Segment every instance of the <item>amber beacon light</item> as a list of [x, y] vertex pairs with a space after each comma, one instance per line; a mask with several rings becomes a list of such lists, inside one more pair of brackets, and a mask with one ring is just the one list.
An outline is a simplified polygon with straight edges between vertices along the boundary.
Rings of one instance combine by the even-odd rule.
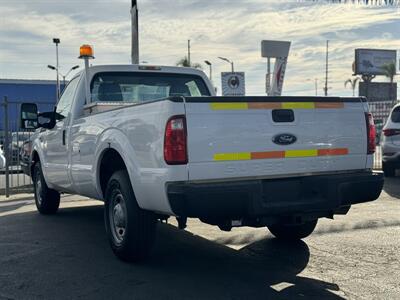
[[82, 45], [80, 48], [80, 54], [79, 58], [94, 58], [94, 54], [93, 47], [89, 45]]

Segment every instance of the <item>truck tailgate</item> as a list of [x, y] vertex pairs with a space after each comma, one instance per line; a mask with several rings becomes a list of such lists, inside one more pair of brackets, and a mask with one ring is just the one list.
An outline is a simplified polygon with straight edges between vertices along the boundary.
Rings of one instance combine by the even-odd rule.
[[360, 98], [332, 98], [260, 97], [236, 97], [232, 98], [220, 97], [187, 98], [185, 104], [188, 136], [189, 180], [210, 180], [255, 177], [264, 178], [297, 175], [309, 175], [327, 172], [361, 170], [366, 168], [367, 148], [367, 133], [364, 106]]

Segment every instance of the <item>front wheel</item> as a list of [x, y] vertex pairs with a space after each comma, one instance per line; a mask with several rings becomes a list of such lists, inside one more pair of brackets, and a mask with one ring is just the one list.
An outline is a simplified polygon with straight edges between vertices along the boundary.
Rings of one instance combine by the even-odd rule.
[[314, 230], [317, 224], [318, 220], [312, 220], [314, 221], [309, 221], [302, 224], [291, 225], [283, 224], [276, 224], [268, 226], [269, 231], [273, 234], [276, 238], [284, 240], [299, 240], [308, 237]]
[[125, 171], [118, 171], [113, 174], [108, 183], [106, 191], [104, 217], [106, 230], [111, 247], [117, 257], [125, 261], [132, 261], [134, 262], [143, 260], [148, 257], [152, 248], [155, 239], [156, 229], [156, 218], [154, 213], [141, 209], [138, 205], [130, 182], [128, 173]]
[[33, 179], [32, 177], [33, 182], [35, 201], [36, 206], [38, 210], [42, 214], [55, 214], [59, 208], [60, 200], [60, 194], [56, 191], [49, 188], [46, 183], [43, 175], [41, 166], [40, 162], [35, 164], [34, 168]]

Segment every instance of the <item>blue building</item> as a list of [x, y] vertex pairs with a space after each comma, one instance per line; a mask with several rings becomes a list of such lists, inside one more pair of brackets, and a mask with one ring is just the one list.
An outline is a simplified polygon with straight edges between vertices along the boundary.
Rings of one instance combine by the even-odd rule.
[[[39, 112], [52, 111], [56, 102], [56, 81], [46, 80], [30, 80], [8, 79], [0, 79], [0, 104], [4, 102], [4, 97], [7, 96], [9, 103], [8, 111], [10, 127], [11, 130], [16, 130], [18, 126], [19, 114], [19, 108], [21, 103], [26, 102], [36, 103], [38, 106]], [[0, 131], [4, 131], [4, 107], [1, 104], [0, 112]], [[61, 90], [64, 88], [61, 85]]]

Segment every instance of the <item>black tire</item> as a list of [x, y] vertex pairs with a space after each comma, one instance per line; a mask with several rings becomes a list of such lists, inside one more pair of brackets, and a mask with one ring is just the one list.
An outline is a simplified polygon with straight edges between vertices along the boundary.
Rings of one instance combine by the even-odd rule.
[[46, 215], [55, 214], [58, 210], [60, 202], [60, 194], [56, 191], [49, 188], [48, 187], [43, 176], [40, 162], [37, 162], [34, 167], [33, 177], [32, 177], [34, 189], [35, 203], [37, 208], [40, 213]]
[[302, 239], [308, 237], [314, 230], [319, 220], [312, 220], [314, 221], [309, 221], [302, 224], [291, 225], [281, 224], [276, 224], [268, 226], [269, 231], [277, 238], [279, 239], [293, 241]]
[[108, 183], [106, 190], [104, 216], [106, 230], [111, 247], [116, 256], [122, 260], [132, 262], [138, 262], [146, 259], [150, 253], [154, 243], [156, 232], [156, 218], [154, 213], [141, 209], [138, 205], [130, 182], [128, 173], [125, 170], [114, 172]]
[[384, 174], [385, 177], [395, 177], [396, 170], [393, 165], [392, 165], [388, 163], [382, 163], [382, 167]]

